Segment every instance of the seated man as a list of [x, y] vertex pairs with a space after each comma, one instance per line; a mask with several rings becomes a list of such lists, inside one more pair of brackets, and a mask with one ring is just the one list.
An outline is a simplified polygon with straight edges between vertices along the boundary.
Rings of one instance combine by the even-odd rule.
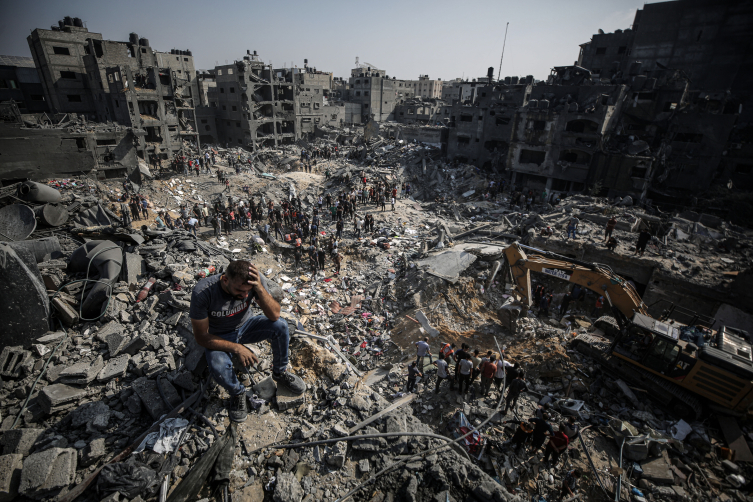
[[[270, 340], [273, 357], [273, 378], [276, 383], [299, 395], [305, 391], [305, 385], [299, 377], [287, 371], [289, 335], [287, 323], [280, 319], [280, 305], [270, 294], [256, 267], [247, 261], [239, 260], [230, 263], [223, 275], [210, 276], [198, 282], [192, 293], [190, 315], [194, 335], [198, 344], [206, 349], [205, 354], [212, 377], [231, 394], [230, 420], [243, 423], [247, 417], [246, 389], [238, 380], [233, 368], [232, 356], [237, 356], [243, 366], [258, 364], [257, 356], [243, 344]], [[264, 316], [252, 316], [251, 301], [255, 301], [263, 312]]]

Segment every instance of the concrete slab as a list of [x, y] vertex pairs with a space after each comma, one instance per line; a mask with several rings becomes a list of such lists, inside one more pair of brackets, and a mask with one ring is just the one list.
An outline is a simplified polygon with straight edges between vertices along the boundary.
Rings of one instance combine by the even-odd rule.
[[416, 265], [421, 268], [425, 268], [428, 273], [444, 279], [452, 283], [457, 283], [460, 274], [476, 261], [477, 257], [470, 253], [460, 250], [453, 249], [432, 255], [425, 259], [416, 261]]
[[6, 502], [15, 498], [18, 494], [23, 464], [23, 454], [9, 454], [0, 456], [0, 502]]
[[104, 366], [104, 362], [101, 355], [92, 361], [82, 361], [71, 366], [62, 371], [59, 376], [60, 382], [66, 384], [87, 385], [95, 379]]
[[20, 454], [26, 457], [30, 452], [32, 447], [38, 438], [44, 431], [43, 429], [23, 428], [19, 429], [9, 430], [3, 433], [0, 443], [3, 447], [3, 455], [14, 454]]
[[[155, 421], [164, 414], [172, 411], [164, 403], [159, 393], [156, 381], [141, 377], [136, 380], [131, 384], [134, 391], [139, 397], [143, 405]], [[161, 381], [161, 385], [167, 399], [173, 407], [177, 406], [181, 401], [179, 395], [174, 387], [170, 382], [163, 378]]]
[[130, 286], [138, 286], [146, 279], [145, 276], [147, 273], [146, 265], [144, 259], [139, 254], [126, 252], [123, 267], [121, 271], [121, 279], [126, 282]]
[[38, 402], [45, 413], [51, 413], [67, 407], [73, 402], [85, 398], [88, 392], [84, 389], [74, 387], [61, 383], [56, 383], [43, 388], [38, 395]]
[[101, 342], [106, 343], [108, 335], [115, 333], [123, 333], [125, 329], [119, 322], [114, 320], [109, 322], [99, 329], [95, 335], [95, 338]]
[[100, 430], [106, 429], [112, 413], [109, 407], [101, 401], [84, 403], [71, 413], [71, 426], [75, 428], [85, 425], [89, 428]]
[[431, 326], [428, 319], [422, 311], [420, 310], [415, 312], [416, 318], [421, 324], [422, 326], [427, 332], [433, 338], [438, 336], [440, 332], [435, 328]]
[[122, 354], [109, 360], [97, 376], [97, 380], [101, 382], [106, 382], [114, 378], [121, 378], [125, 376], [127, 371], [129, 361], [131, 356], [128, 354]]
[[19, 489], [19, 493], [35, 498], [46, 498], [51, 499], [50, 494], [68, 486], [75, 480], [77, 461], [77, 450], [70, 448], [51, 448], [44, 451], [30, 455], [24, 462]]
[[272, 377], [273, 376], [268, 376], [256, 384], [252, 387], [253, 391], [259, 398], [271, 401], [277, 393], [277, 386]]
[[670, 468], [664, 457], [660, 455], [660, 457], [644, 461], [640, 463], [643, 472], [642, 477], [651, 481], [664, 484], [674, 484], [674, 477]]

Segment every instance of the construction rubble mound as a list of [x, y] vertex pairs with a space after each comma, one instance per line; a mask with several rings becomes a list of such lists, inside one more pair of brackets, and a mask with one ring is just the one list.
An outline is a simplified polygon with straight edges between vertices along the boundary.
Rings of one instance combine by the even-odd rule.
[[[577, 195], [556, 199], [504, 183], [471, 165], [446, 161], [435, 146], [380, 137], [331, 133], [301, 144], [255, 151], [185, 143], [185, 158], [138, 184], [80, 177], [0, 188], [1, 310], [6, 327], [0, 335], [0, 500], [106, 500], [110, 502], [163, 500], [336, 501], [521, 501], [574, 500], [562, 487], [577, 480], [576, 497], [586, 500], [751, 500], [753, 429], [749, 412], [728, 416], [708, 408], [698, 417], [680, 416], [648, 388], [635, 387], [572, 346], [576, 337], [598, 332], [599, 296], [589, 290], [559, 309], [571, 285], [555, 275], [536, 274], [532, 283], [552, 293], [547, 305], [530, 306], [515, 297], [503, 250], [514, 243], [635, 273], [629, 279], [670, 296], [724, 298], [727, 323], [750, 330], [751, 230], [700, 213], [671, 213], [625, 201]], [[274, 384], [270, 343], [253, 345], [260, 362], [249, 373], [235, 361], [240, 381], [246, 385], [249, 414], [245, 423], [230, 422], [228, 393], [210, 378], [203, 348], [195, 341], [189, 312], [193, 287], [204, 277], [220, 274], [236, 259], [250, 260], [261, 272], [290, 330], [290, 370], [305, 380], [306, 392], [297, 396]], [[465, 393], [438, 379], [437, 355], [448, 343], [513, 363], [528, 385], [508, 411], [503, 393], [513, 379], [485, 388], [475, 376]], [[561, 456], [544, 460], [546, 443], [513, 448], [513, 437], [527, 420], [547, 413], [552, 435], [563, 424], [571, 435]], [[418, 378], [409, 383], [409, 367], [416, 359], [416, 343], [427, 338], [432, 359], [418, 358]], [[604, 226], [615, 217], [614, 247], [604, 247]], [[211, 171], [188, 168], [185, 161], [206, 155]], [[647, 229], [651, 234], [645, 254], [634, 250]], [[578, 219], [577, 238], [566, 235], [573, 219]]]

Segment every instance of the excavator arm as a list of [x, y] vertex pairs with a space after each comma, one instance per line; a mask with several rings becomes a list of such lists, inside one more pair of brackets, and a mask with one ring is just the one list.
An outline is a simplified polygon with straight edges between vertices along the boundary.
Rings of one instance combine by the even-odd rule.
[[[624, 318], [629, 319], [637, 312], [648, 315], [646, 307], [634, 287], [623, 278], [615, 274], [607, 266], [575, 260], [549, 252], [525, 246], [516, 242], [504, 250], [514, 285], [514, 295], [529, 308], [532, 302], [530, 271], [543, 273], [585, 287], [605, 297], [614, 311], [620, 312]], [[532, 252], [527, 255], [526, 250]]]

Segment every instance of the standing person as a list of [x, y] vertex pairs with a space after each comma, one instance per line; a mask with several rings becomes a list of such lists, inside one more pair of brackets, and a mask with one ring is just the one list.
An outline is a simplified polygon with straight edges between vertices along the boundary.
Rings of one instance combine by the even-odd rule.
[[520, 425], [512, 437], [510, 443], [516, 454], [520, 447], [530, 440], [533, 432], [534, 426], [525, 420], [508, 420], [502, 423], [514, 423]]
[[394, 211], [395, 211], [395, 207], [396, 201], [394, 195], [391, 199], [391, 210]]
[[416, 362], [421, 370], [424, 366], [424, 358], [428, 355], [430, 360], [430, 364], [432, 364], [432, 356], [430, 350], [429, 342], [429, 338], [425, 336], [425, 338], [414, 343], [416, 347], [416, 356], [417, 354]]
[[556, 466], [559, 460], [561, 453], [567, 449], [570, 439], [564, 431], [564, 427], [562, 424], [558, 430], [550, 437], [545, 449], [543, 462], [548, 462], [551, 455], [553, 465]]
[[473, 368], [471, 378], [471, 383], [474, 383], [476, 379], [480, 373], [480, 367], [482, 360], [479, 355], [480, 351], [477, 347], [473, 352], [471, 359], [473, 364]]
[[[466, 351], [469, 347], [466, 343], [461, 344], [461, 349], [456, 351], [454, 355], [455, 365], [455, 381], [459, 382], [460, 361], [466, 359], [466, 356], [470, 358], [470, 354]], [[471, 365], [472, 368], [472, 362]]]
[[647, 244], [651, 238], [651, 235], [649, 231], [643, 228], [640, 232], [637, 242], [636, 249], [634, 254], [638, 254], [639, 256], [643, 256]]
[[196, 228], [198, 224], [198, 220], [194, 217], [192, 216], [187, 222], [187, 229], [188, 231], [193, 233], [196, 238], [197, 236]]
[[207, 206], [205, 202], [201, 208], [201, 213], [204, 219], [204, 224], [205, 226], [209, 226], [209, 211]]
[[295, 268], [297, 272], [301, 264], [302, 254], [302, 249], [300, 245], [296, 245], [294, 252]]
[[573, 439], [578, 435], [579, 429], [579, 425], [575, 422], [575, 417], [571, 415], [568, 419], [567, 423], [561, 423], [562, 432], [568, 436], [568, 438]]
[[612, 216], [608, 221], [606, 225], [605, 232], [605, 237], [604, 242], [608, 242], [616, 226], [617, 221], [615, 216]]
[[563, 298], [559, 311], [561, 317], [562, 316], [566, 314], [569, 304], [572, 299], [572, 297], [571, 293], [567, 293]]
[[435, 393], [438, 394], [440, 385], [443, 380], [447, 380], [449, 376], [448, 365], [444, 353], [440, 351], [437, 361], [434, 361], [433, 365], [437, 366], [437, 380], [435, 389]]
[[494, 381], [495, 387], [498, 392], [503, 391], [502, 386], [505, 381], [506, 373], [508, 368], [512, 368], [513, 365], [504, 359], [504, 351], [500, 356], [500, 360], [496, 364], [496, 369], [494, 377]]
[[407, 391], [408, 393], [412, 392], [414, 387], [416, 383], [416, 377], [423, 377], [422, 373], [417, 366], [417, 363], [414, 361], [408, 368], [408, 376]]
[[471, 376], [473, 367], [473, 363], [471, 359], [471, 355], [466, 352], [464, 359], [459, 360], [458, 365], [459, 388], [458, 391], [461, 396], [470, 390], [471, 382]]
[[491, 387], [492, 382], [497, 370], [496, 355], [492, 354], [489, 359], [483, 363], [480, 374], [481, 376], [481, 389], [485, 398], [487, 396]]
[[568, 223], [567, 230], [567, 235], [566, 240], [572, 236], [573, 240], [577, 238], [577, 228], [579, 224], [579, 219], [574, 214], [570, 219]]
[[531, 210], [532, 205], [533, 201], [533, 198], [531, 194], [529, 194], [526, 199], [526, 210], [530, 212]]
[[148, 202], [146, 198], [142, 197], [141, 200], [141, 205], [143, 217], [144, 219], [148, 219]]
[[577, 483], [581, 476], [580, 470], [577, 468], [568, 472], [564, 478], [563, 483], [562, 490], [560, 494], [560, 500], [566, 497], [570, 498], [574, 496], [577, 489]]
[[547, 438], [553, 434], [553, 430], [551, 425], [548, 421], [549, 417], [548, 413], [544, 412], [541, 417], [534, 417], [528, 421], [534, 424], [534, 428], [532, 440], [532, 447], [534, 453], [543, 445]]
[[540, 307], [539, 311], [541, 315], [546, 315], [548, 314], [549, 302], [549, 298], [547, 295], [543, 295], [539, 302], [540, 306]]
[[318, 254], [315, 247], [312, 244], [309, 248], [309, 255], [310, 263], [312, 270], [312, 275], [316, 275], [318, 271]]
[[326, 264], [325, 265], [326, 257], [326, 252], [323, 248], [319, 248], [317, 254], [318, 254], [319, 266], [320, 268], [324, 273]]
[[333, 260], [335, 264], [335, 274], [339, 276], [341, 269], [342, 257], [338, 251], [334, 249], [333, 254]]
[[212, 225], [214, 229], [214, 236], [218, 238], [221, 234], [221, 229], [222, 221], [220, 213], [217, 213], [213, 219], [212, 217]]
[[515, 409], [520, 393], [527, 390], [527, 385], [524, 380], [525, 375], [523, 371], [519, 371], [516, 377], [509, 385], [509, 389], [506, 397], [505, 406], [503, 411], [503, 415], [506, 415], [508, 408]]
[[[193, 289], [189, 314], [196, 343], [205, 349], [205, 356], [213, 379], [228, 391], [231, 397], [229, 419], [235, 422], [244, 422], [247, 417], [246, 389], [238, 380], [233, 368], [233, 356], [245, 367], [258, 364], [258, 357], [244, 345], [268, 340], [272, 350], [272, 378], [276, 383], [295, 395], [302, 395], [307, 387], [299, 377], [288, 371], [289, 335], [287, 322], [280, 319], [280, 304], [270, 294], [266, 285], [266, 280], [250, 262], [242, 260], [230, 262], [224, 273], [210, 276], [201, 280]], [[262, 310], [263, 315], [253, 316], [252, 301]]]
[[336, 236], [337, 240], [342, 238], [342, 233], [344, 225], [343, 219], [339, 219], [336, 224]]

